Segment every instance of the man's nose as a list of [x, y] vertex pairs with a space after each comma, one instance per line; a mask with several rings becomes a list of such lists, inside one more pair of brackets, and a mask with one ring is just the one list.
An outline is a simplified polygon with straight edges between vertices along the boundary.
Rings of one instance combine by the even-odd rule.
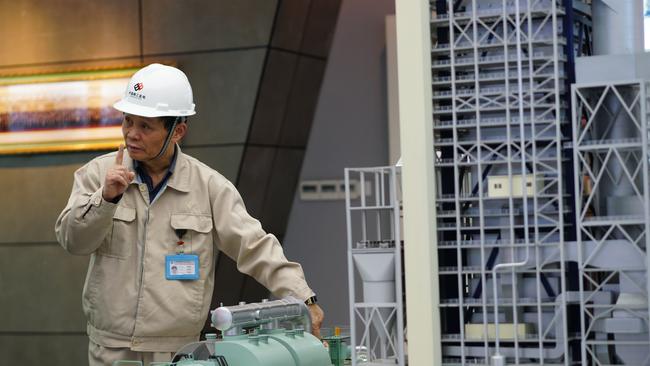
[[130, 128], [126, 130], [125, 137], [135, 140], [138, 140], [140, 137], [140, 135], [136, 128]]

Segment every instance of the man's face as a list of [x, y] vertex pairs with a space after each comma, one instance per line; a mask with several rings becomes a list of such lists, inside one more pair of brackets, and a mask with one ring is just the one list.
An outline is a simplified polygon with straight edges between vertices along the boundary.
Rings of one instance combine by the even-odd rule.
[[122, 130], [126, 146], [129, 154], [132, 159], [140, 161], [146, 161], [155, 158], [158, 154], [164, 143], [168, 131], [165, 129], [163, 119], [159, 117], [151, 117], [151, 118], [125, 114], [122, 126]]

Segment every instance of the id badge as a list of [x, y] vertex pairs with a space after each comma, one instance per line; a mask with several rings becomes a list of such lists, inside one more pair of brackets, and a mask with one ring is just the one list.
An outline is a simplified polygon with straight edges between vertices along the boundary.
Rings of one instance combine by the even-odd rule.
[[167, 280], [199, 280], [199, 259], [197, 254], [176, 254], [174, 255], [166, 255], [165, 260], [165, 275]]

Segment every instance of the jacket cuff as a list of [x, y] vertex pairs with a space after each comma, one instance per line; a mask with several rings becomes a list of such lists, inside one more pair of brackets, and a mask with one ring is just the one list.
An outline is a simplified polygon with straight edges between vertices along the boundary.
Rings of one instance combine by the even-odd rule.
[[297, 288], [291, 291], [291, 296], [292, 296], [302, 301], [306, 301], [308, 299], [313, 296], [315, 296], [315, 292], [312, 289], [305, 285], [302, 286]]
[[117, 204], [103, 199], [102, 191], [103, 189], [101, 187], [91, 195], [89, 199], [88, 206], [90, 206], [88, 212], [93, 215], [101, 217], [101, 216], [108, 215], [112, 216], [117, 208]]

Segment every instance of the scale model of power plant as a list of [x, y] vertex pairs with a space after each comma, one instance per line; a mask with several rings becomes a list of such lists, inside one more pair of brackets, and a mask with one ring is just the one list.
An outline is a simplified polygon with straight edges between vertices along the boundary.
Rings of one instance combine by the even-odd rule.
[[[433, 312], [439, 313], [440, 329], [431, 341], [440, 343], [442, 365], [650, 365], [650, 350], [648, 258], [650, 214], [649, 141], [650, 55], [643, 51], [643, 2], [639, 0], [431, 0], [431, 68], [435, 186], [435, 225], [437, 244], [439, 298]], [[347, 168], [346, 178], [356, 190], [348, 189], [347, 204], [352, 365], [407, 365], [408, 323], [404, 318], [405, 299], [402, 288], [402, 250], [422, 243], [402, 242], [399, 167]]]

